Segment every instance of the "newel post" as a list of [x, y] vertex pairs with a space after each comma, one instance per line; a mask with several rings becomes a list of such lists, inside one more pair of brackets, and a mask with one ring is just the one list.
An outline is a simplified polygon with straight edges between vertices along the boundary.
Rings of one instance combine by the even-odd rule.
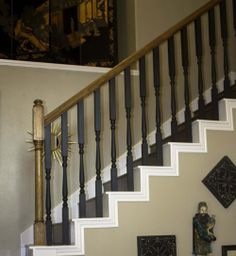
[[33, 138], [35, 149], [35, 211], [34, 234], [34, 245], [45, 245], [45, 226], [43, 216], [44, 212], [43, 207], [43, 179], [42, 154], [43, 150], [44, 132], [44, 111], [43, 102], [38, 99], [34, 101], [33, 112]]

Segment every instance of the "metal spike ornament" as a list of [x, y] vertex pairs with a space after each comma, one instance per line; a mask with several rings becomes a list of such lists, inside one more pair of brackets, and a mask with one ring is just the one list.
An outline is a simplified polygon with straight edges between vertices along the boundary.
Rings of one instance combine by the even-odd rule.
[[[58, 123], [56, 123], [52, 125], [51, 130], [51, 154], [54, 160], [55, 160], [62, 166], [61, 146], [61, 125]], [[68, 152], [72, 153], [71, 146], [72, 144], [76, 144], [76, 142], [71, 140], [72, 135], [70, 134], [68, 134]], [[31, 147], [26, 151], [30, 152], [35, 150], [35, 149], [34, 145], [33, 147]], [[33, 140], [31, 139], [27, 140], [26, 139], [26, 143], [33, 144]], [[33, 136], [32, 132], [28, 131], [27, 133]], [[45, 152], [43, 152], [43, 157], [45, 156]], [[69, 160], [71, 159], [69, 158], [68, 158]]]

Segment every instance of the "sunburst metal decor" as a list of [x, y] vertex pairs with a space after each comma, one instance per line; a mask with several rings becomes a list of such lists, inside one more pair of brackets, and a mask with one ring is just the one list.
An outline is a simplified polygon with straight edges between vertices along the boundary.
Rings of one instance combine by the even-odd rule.
[[224, 156], [220, 161], [209, 173], [202, 181], [205, 185], [217, 199], [225, 208], [228, 208], [233, 201], [235, 200], [236, 196], [236, 167], [232, 161], [230, 160], [228, 156]]
[[[61, 145], [61, 125], [58, 123], [56, 123], [52, 125], [51, 130], [51, 154], [54, 160], [56, 160], [61, 166], [62, 164]], [[76, 143], [76, 142], [71, 140], [72, 136], [71, 134], [68, 134], [68, 152], [71, 153], [71, 145]], [[26, 140], [27, 143], [33, 144], [33, 140], [31, 138], [30, 140]], [[35, 147], [33, 146], [29, 148], [28, 151], [34, 151], [35, 149]], [[32, 137], [33, 135], [32, 133], [28, 131], [28, 132]], [[43, 150], [43, 158], [45, 154], [45, 153]]]

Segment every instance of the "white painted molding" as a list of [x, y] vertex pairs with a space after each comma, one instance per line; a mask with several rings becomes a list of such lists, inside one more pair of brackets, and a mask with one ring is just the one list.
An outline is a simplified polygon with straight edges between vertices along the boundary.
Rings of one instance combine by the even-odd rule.
[[[0, 59], [0, 66], [16, 67], [31, 68], [53, 70], [73, 71], [80, 72], [95, 73], [106, 74], [109, 70], [110, 72], [111, 68], [101, 67], [86, 66], [76, 65], [62, 64], [50, 63], [40, 62], [26, 61], [16, 60]], [[131, 75], [138, 76], [139, 74], [140, 73], [136, 70], [131, 70]], [[120, 73], [123, 74], [123, 73], [124, 72]]]
[[218, 130], [231, 131], [234, 129], [233, 122], [233, 109], [236, 109], [236, 100], [232, 99], [225, 99], [220, 102], [220, 117], [224, 120], [219, 121], [196, 120], [193, 125], [194, 129], [194, 143], [169, 143], [171, 159], [170, 166], [159, 167], [147, 166], [141, 166], [137, 167], [140, 178], [139, 182], [140, 184], [140, 191], [130, 192], [107, 192], [108, 198], [109, 216], [105, 218], [88, 218], [78, 219], [80, 218], [73, 219], [75, 231], [75, 245], [71, 246], [32, 246], [31, 249], [34, 256], [47, 256], [51, 255], [55, 256], [78, 255], [85, 255], [84, 240], [84, 228], [109, 228], [118, 226], [118, 203], [126, 201], [149, 201], [149, 177], [154, 176], [179, 176], [179, 152], [207, 152], [207, 130]]
[[105, 73], [109, 71], [111, 69], [109, 68], [96, 67], [88, 66], [74, 65], [64, 64], [60, 64], [50, 63], [40, 62], [26, 61], [16, 60], [0, 59], [0, 65], [3, 66], [21, 67], [41, 69], [56, 70], [60, 70], [77, 71], [88, 72], [101, 73]]
[[29, 256], [27, 255], [26, 254], [26, 246], [34, 244], [33, 235], [34, 237], [33, 232], [33, 225], [32, 225], [21, 234], [21, 256]]

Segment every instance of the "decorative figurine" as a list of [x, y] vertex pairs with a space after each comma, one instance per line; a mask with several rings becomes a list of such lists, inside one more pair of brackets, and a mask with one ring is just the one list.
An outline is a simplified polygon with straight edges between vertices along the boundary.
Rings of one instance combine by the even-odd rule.
[[214, 234], [213, 229], [215, 225], [215, 217], [213, 214], [211, 218], [209, 214], [208, 213], [208, 207], [206, 202], [200, 202], [198, 205], [198, 213], [196, 213], [193, 219], [193, 255], [211, 255], [212, 251], [211, 244], [211, 242], [216, 240], [216, 238]]

